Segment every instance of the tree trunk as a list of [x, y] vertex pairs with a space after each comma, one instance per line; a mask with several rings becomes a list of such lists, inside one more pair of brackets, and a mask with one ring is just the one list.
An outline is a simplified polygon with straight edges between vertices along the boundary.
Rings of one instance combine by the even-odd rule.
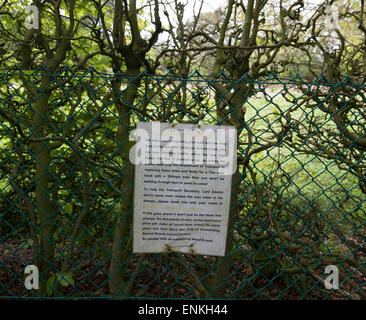
[[[39, 269], [40, 281], [40, 296], [46, 296], [47, 284], [54, 259], [54, 252], [53, 237], [54, 229], [53, 214], [51, 206], [49, 191], [49, 175], [50, 153], [48, 146], [48, 141], [41, 140], [39, 139], [46, 136], [48, 105], [48, 95], [44, 93], [39, 97], [35, 104], [33, 138], [37, 140], [34, 144], [34, 158], [36, 162], [35, 185], [36, 183], [36, 208], [37, 206], [40, 225], [40, 252], [39, 252], [37, 265]], [[48, 83], [48, 79], [42, 79], [42, 88], [46, 87]]]
[[235, 225], [235, 219], [237, 215], [237, 208], [233, 206], [237, 203], [238, 186], [238, 182], [239, 176], [238, 171], [232, 176], [232, 184], [237, 183], [232, 187], [231, 196], [230, 207], [228, 227], [228, 235], [226, 241], [226, 252], [224, 257], [217, 258], [216, 265], [216, 271], [213, 276], [211, 280], [209, 285], [211, 290], [211, 298], [224, 299], [226, 294], [227, 284], [228, 278], [230, 274], [231, 259], [230, 254], [232, 250], [234, 241], [233, 235], [232, 231]]
[[[129, 113], [136, 97], [139, 81], [135, 81], [131, 87], [125, 91], [121, 98], [117, 103], [120, 121], [117, 134], [116, 141], [118, 145], [120, 157], [123, 161], [122, 175], [123, 179], [121, 190], [122, 196], [120, 202], [120, 210], [114, 232], [110, 267], [109, 272], [109, 289], [111, 294], [116, 296], [129, 294], [125, 289], [126, 285], [125, 276], [128, 258], [131, 253], [130, 249], [131, 245], [132, 205], [133, 203], [134, 167], [129, 160], [129, 154], [132, 144], [129, 140], [129, 133], [131, 116]], [[120, 87], [120, 82], [116, 86]]]

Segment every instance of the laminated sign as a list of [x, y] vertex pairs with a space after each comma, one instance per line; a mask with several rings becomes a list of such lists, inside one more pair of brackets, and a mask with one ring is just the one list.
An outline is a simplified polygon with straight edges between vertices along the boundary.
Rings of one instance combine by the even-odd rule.
[[173, 124], [154, 122], [150, 123], [140, 122], [130, 138], [135, 139], [136, 143], [131, 149], [130, 156], [131, 162], [135, 164], [135, 176], [133, 233], [133, 251], [137, 253], [146, 253], [176, 251], [187, 253], [221, 256], [225, 255], [226, 239], [227, 238], [232, 176], [236, 169], [236, 128], [229, 126], [216, 126], [185, 124]]

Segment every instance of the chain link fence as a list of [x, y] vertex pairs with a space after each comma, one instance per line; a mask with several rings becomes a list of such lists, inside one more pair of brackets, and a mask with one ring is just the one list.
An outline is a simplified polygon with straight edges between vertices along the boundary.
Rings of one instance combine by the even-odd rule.
[[[365, 241], [366, 147], [365, 85], [353, 84], [347, 79], [335, 84], [323, 77], [311, 82], [302, 79], [299, 75], [285, 80], [272, 75], [260, 80], [245, 76], [235, 81], [222, 74], [206, 78], [197, 71], [185, 78], [172, 74], [153, 75], [102, 74], [93, 69], [77, 74], [66, 68], [53, 75], [43, 68], [27, 71], [15, 67], [0, 72], [0, 297], [10, 298], [21, 297], [105, 297], [268, 299], [364, 299], [366, 295]], [[238, 130], [238, 169], [233, 179], [230, 227], [228, 237], [229, 246], [225, 258], [178, 253], [148, 254], [134, 254], [131, 249], [132, 225], [133, 167], [128, 158], [130, 147], [129, 134], [139, 121], [181, 122], [220, 125], [233, 124]], [[24, 285], [26, 265], [36, 265], [39, 269], [39, 290], [27, 290]], [[339, 289], [324, 287], [325, 267], [335, 265], [339, 271]]]

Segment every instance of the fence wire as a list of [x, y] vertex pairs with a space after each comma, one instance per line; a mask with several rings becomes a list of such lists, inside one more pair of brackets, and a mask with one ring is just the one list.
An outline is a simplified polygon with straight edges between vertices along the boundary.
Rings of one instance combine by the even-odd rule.
[[[235, 81], [223, 74], [212, 77], [204, 77], [197, 71], [185, 78], [170, 73], [159, 75], [102, 74], [93, 69], [80, 73], [65, 68], [55, 75], [42, 68], [29, 71], [14, 67], [0, 73], [0, 297], [12, 298], [51, 297], [105, 297], [266, 299], [364, 299], [366, 295], [365, 241], [366, 147], [365, 85], [351, 84], [347, 78], [338, 83], [332, 83], [323, 76], [311, 83], [298, 76], [284, 80], [273, 74], [259, 81], [246, 75]], [[131, 247], [132, 225], [133, 167], [128, 158], [130, 147], [129, 134], [139, 121], [181, 122], [220, 125], [233, 124], [238, 130], [238, 169], [233, 179], [229, 244], [225, 258], [172, 252], [160, 254], [134, 254]], [[40, 282], [38, 290], [27, 290], [24, 285], [26, 265], [36, 265], [39, 269]], [[331, 264], [339, 269], [339, 288], [327, 289], [323, 282], [329, 275], [324, 270]]]

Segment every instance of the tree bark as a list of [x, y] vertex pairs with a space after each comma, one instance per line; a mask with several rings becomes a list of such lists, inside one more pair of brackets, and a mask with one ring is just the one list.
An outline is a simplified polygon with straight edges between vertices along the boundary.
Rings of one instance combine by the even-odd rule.
[[[48, 95], [43, 93], [38, 99], [35, 104], [33, 121], [34, 125], [33, 132], [33, 138], [39, 141], [34, 143], [34, 158], [36, 162], [35, 185], [36, 183], [36, 208], [37, 206], [40, 225], [40, 252], [39, 252], [37, 265], [39, 269], [40, 281], [40, 296], [46, 296], [47, 284], [54, 259], [54, 254], [53, 235], [55, 227], [53, 220], [53, 215], [50, 198], [49, 189], [49, 175], [50, 153], [48, 146], [48, 141], [43, 141], [39, 139], [46, 136], [48, 105]], [[41, 88], [45, 88], [48, 84], [48, 79], [43, 78], [41, 84]]]

